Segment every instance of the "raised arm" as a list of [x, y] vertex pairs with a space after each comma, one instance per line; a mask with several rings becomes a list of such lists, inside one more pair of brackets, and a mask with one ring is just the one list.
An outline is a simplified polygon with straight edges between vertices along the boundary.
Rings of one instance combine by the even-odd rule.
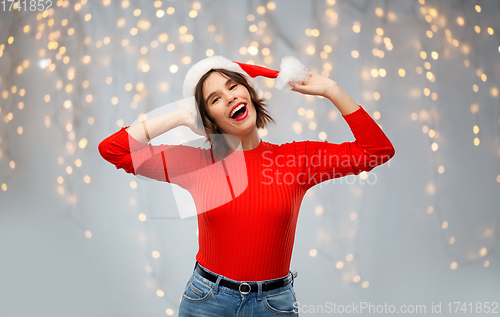
[[156, 180], [174, 183], [184, 188], [189, 187], [188, 173], [197, 169], [203, 162], [202, 149], [181, 145], [152, 145], [147, 143], [146, 130], [150, 140], [182, 124], [193, 129], [194, 118], [185, 107], [147, 120], [131, 126], [125, 127], [101, 141], [98, 147], [99, 152], [103, 158], [114, 165], [118, 169], [123, 169], [128, 173], [144, 176]]
[[351, 142], [344, 142], [339, 144], [326, 142], [314, 141], [293, 142], [285, 144], [281, 146], [283, 152], [293, 154], [290, 158], [294, 158], [295, 162], [297, 177], [300, 185], [305, 187], [306, 190], [315, 185], [333, 178], [337, 178], [349, 175], [357, 175], [363, 171], [370, 171], [374, 168], [390, 160], [395, 154], [395, 149], [390, 141], [377, 124], [359, 104], [358, 110], [343, 117], [348, 124], [356, 140]]
[[386, 162], [395, 155], [395, 150], [391, 142], [379, 126], [364, 109], [350, 98], [335, 81], [317, 74], [310, 72], [309, 81], [303, 85], [295, 84], [293, 90], [304, 94], [319, 95], [329, 99], [338, 109], [349, 126], [356, 140], [352, 142], [346, 142], [339, 144], [312, 141], [294, 142], [291, 149], [300, 161], [301, 156], [308, 161], [301, 161], [303, 168], [299, 169], [306, 177], [304, 184], [308, 189], [318, 183], [331, 179], [353, 174], [357, 175], [363, 171], [370, 171], [375, 167]]
[[154, 117], [145, 121], [131, 126], [125, 129], [134, 139], [142, 143], [148, 142], [146, 132], [149, 134], [149, 138], [152, 139], [172, 129], [182, 125], [187, 126], [194, 132], [198, 134], [203, 133], [196, 128], [196, 120], [186, 108], [180, 108], [168, 113]]

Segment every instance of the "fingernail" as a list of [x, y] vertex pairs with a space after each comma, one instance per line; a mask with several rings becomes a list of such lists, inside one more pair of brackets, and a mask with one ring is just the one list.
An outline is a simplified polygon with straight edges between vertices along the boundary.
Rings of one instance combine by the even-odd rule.
[[288, 83], [292, 86], [296, 85], [295, 84], [295, 83], [291, 81]]

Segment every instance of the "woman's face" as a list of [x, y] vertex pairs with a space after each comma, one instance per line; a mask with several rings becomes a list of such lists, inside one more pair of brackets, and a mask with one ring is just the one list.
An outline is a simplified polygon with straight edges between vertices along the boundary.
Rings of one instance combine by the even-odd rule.
[[[243, 85], [217, 72], [212, 72], [207, 78], [203, 85], [203, 97], [205, 100], [206, 108], [214, 122], [220, 130], [227, 134], [240, 136], [249, 132], [256, 127], [256, 111], [247, 88]], [[241, 108], [234, 113], [240, 106]]]

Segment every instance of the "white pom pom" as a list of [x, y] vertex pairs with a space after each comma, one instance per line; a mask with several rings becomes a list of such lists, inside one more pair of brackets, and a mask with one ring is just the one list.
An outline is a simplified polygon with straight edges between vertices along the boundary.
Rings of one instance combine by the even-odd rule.
[[290, 81], [298, 82], [298, 83], [302, 84], [306, 83], [309, 77], [310, 77], [305, 67], [299, 60], [292, 56], [288, 56], [283, 58], [281, 64], [279, 73], [276, 81], [275, 88], [282, 90], [289, 91], [293, 88], [289, 84]]

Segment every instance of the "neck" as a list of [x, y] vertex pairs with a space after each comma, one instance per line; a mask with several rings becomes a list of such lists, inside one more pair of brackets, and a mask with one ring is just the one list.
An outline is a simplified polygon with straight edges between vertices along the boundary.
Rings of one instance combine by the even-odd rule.
[[260, 137], [258, 133], [258, 129], [255, 125], [248, 133], [241, 135], [236, 136], [237, 138], [233, 136], [230, 137], [224, 134], [225, 139], [230, 148], [234, 151], [239, 150], [248, 151], [246, 150], [251, 150], [257, 147], [260, 143]]

